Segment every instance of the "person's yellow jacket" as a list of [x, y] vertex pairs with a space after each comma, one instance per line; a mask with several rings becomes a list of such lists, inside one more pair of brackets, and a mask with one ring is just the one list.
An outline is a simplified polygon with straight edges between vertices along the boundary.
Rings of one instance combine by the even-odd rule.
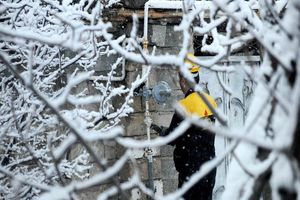
[[[207, 117], [213, 115], [212, 111], [209, 108], [204, 102], [200, 96], [195, 92], [194, 92], [190, 94], [183, 99], [179, 101], [179, 104], [183, 106], [183, 107], [187, 113], [187, 114], [196, 115], [200, 117], [201, 118]], [[217, 105], [214, 99], [209, 95], [205, 93], [203, 93], [208, 101], [213, 107], [213, 108], [217, 108]]]

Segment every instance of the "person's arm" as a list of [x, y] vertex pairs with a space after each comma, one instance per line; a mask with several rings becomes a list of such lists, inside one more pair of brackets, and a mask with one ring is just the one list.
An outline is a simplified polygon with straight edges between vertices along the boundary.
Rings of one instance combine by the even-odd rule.
[[156, 134], [157, 132], [159, 136], [165, 136], [165, 132], [167, 129], [167, 127], [156, 125], [158, 124], [154, 124], [152, 123], [150, 128], [156, 132]]
[[[152, 129], [158, 133], [158, 134], [160, 134], [158, 135], [163, 137], [168, 135], [180, 124], [182, 120], [180, 116], [176, 113], [174, 113], [174, 114], [171, 121], [169, 128], [168, 128], [154, 124], [151, 125], [151, 129]], [[169, 145], [173, 145], [172, 146], [176, 145], [177, 138], [176, 140], [175, 138], [175, 140], [169, 143]]]

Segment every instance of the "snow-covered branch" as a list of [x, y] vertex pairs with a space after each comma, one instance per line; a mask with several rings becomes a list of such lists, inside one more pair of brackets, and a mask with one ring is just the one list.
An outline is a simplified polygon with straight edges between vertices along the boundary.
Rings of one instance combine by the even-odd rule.
[[[144, 47], [141, 43], [143, 36], [139, 35], [139, 14], [132, 16], [132, 30], [128, 33], [115, 33], [113, 19], [104, 18], [102, 13], [119, 1], [113, 0], [48, 0], [32, 1], [3, 0], [0, 4], [0, 133], [0, 197], [7, 198], [33, 199], [39, 197], [43, 199], [76, 198], [76, 194], [109, 181], [113, 184], [99, 195], [97, 199], [107, 199], [120, 193], [124, 199], [130, 199], [126, 191], [137, 188], [152, 199], [178, 199], [191, 187], [228, 157], [233, 156], [228, 175], [223, 199], [249, 199], [260, 194], [266, 184], [270, 185], [273, 199], [287, 199], [295, 194], [300, 196], [299, 177], [299, 141], [300, 52], [300, 33], [299, 26], [300, 6], [298, 0], [282, 1], [270, 1], [213, 0], [208, 7], [193, 6], [195, 1], [183, 0], [182, 18], [173, 30], [183, 35], [178, 53], [171, 54], [163, 53], [148, 54], [147, 46], [150, 41], [144, 41]], [[135, 91], [148, 79], [151, 72], [162, 66], [173, 66], [188, 79], [190, 84], [208, 106], [221, 126], [216, 126], [194, 117], [186, 116], [182, 123], [167, 136], [148, 140], [125, 137], [126, 133], [121, 120], [134, 112]], [[221, 155], [203, 165], [180, 189], [175, 192], [158, 196], [145, 185], [140, 174], [132, 152], [140, 149], [165, 145], [180, 137], [192, 125], [207, 129], [217, 136], [223, 137], [231, 141], [229, 148]], [[199, 54], [205, 53], [211, 55], [208, 59], [192, 58], [188, 60], [214, 73], [225, 97], [233, 100], [234, 88], [220, 75], [235, 73], [238, 68], [219, 64], [225, 60], [229, 63], [232, 55], [249, 55], [243, 51], [253, 42], [259, 46], [257, 50], [261, 59], [259, 68], [246, 66], [245, 61], [239, 65], [256, 85], [250, 107], [241, 105], [246, 117], [242, 128], [233, 127], [228, 116], [223, 115], [223, 109], [214, 109], [207, 100], [199, 83], [194, 82], [191, 74], [184, 63], [194, 38], [191, 32], [201, 37]], [[125, 153], [112, 164], [93, 147], [100, 143], [113, 142], [122, 147]], [[115, 77], [118, 66], [127, 60], [136, 64], [137, 71], [147, 64], [148, 70], [132, 78], [130, 83], [124, 84], [125, 73], [121, 78]], [[117, 176], [129, 162], [133, 173], [123, 183]], [[103, 68], [95, 70], [106, 63], [101, 61], [102, 57], [117, 56], [116, 60]], [[100, 172], [94, 175], [87, 171], [93, 166], [100, 168]], [[288, 175], [285, 185], [283, 180], [281, 170]], [[85, 151], [73, 153], [77, 146], [81, 147]], [[73, 181], [74, 175], [82, 180]]]

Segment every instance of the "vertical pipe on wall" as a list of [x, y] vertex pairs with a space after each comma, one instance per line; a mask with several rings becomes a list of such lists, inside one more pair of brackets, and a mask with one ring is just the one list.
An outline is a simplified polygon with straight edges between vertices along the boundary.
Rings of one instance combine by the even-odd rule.
[[[154, 191], [153, 170], [153, 152], [152, 148], [147, 148], [146, 147], [145, 152], [147, 159], [148, 179], [149, 183], [148, 181], [149, 188], [153, 191]], [[144, 7], [144, 30], [143, 45], [143, 49], [144, 53], [148, 54], [148, 8], [149, 2], [147, 2]], [[146, 125], [147, 139], [151, 141], [150, 128], [152, 121], [149, 110], [149, 96], [148, 94], [145, 98], [145, 119], [144, 121]], [[145, 90], [149, 92], [149, 77], [147, 77], [145, 85]], [[148, 70], [149, 66], [145, 64], [142, 69], [142, 74], [144, 75]]]

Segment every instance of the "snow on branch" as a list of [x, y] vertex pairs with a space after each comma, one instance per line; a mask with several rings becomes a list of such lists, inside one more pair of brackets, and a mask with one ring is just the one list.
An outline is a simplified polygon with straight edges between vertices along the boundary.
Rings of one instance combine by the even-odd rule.
[[[196, 1], [183, 1], [182, 19], [173, 31], [180, 32], [183, 36], [178, 53], [170, 54], [162, 53], [150, 54], [142, 45], [139, 30], [139, 15], [132, 16], [133, 27], [130, 33], [115, 33], [113, 19], [104, 19], [102, 12], [119, 2], [115, 0], [94, 1], [90, 0], [55, 0], [27, 1], [5, 0], [0, 3], [0, 140], [0, 190], [2, 198], [29, 199], [76, 199], [78, 193], [110, 181], [113, 185], [98, 195], [98, 199], [107, 199], [115, 195], [120, 195], [125, 199], [130, 199], [127, 192], [135, 187], [153, 199], [178, 199], [210, 171], [219, 166], [224, 159], [233, 156], [230, 165], [223, 199], [250, 199], [254, 196], [261, 196], [264, 186], [269, 184], [274, 199], [287, 199], [295, 194], [300, 196], [299, 177], [299, 149], [293, 147], [299, 134], [299, 105], [300, 83], [299, 26], [300, 7], [298, 1], [245, 1], [235, 0], [231, 1], [215, 0], [206, 4], [211, 6], [200, 7], [192, 4]], [[163, 66], [173, 66], [181, 71], [201, 98], [209, 107], [221, 125], [219, 127], [193, 117], [185, 116], [183, 122], [171, 133], [165, 137], [158, 137], [149, 141], [125, 137], [125, 130], [122, 126], [122, 118], [127, 117], [134, 112], [134, 91], [146, 81], [152, 70]], [[169, 194], [158, 195], [144, 184], [133, 154], [134, 150], [165, 145], [180, 137], [191, 125], [207, 129], [217, 136], [221, 136], [232, 142], [223, 154], [206, 163], [178, 190]], [[252, 101], [242, 128], [233, 128], [229, 118], [223, 114], [224, 109], [214, 109], [205, 97], [199, 84], [194, 81], [184, 63], [187, 53], [191, 50], [192, 32], [202, 37], [200, 52], [211, 54], [210, 59], [192, 58], [191, 61], [217, 74], [223, 92], [227, 92], [226, 98], [231, 98], [235, 91], [221, 78], [220, 73], [235, 73], [235, 68], [222, 66], [219, 62], [233, 55], [238, 55], [254, 41], [259, 45], [260, 67], [246, 70], [256, 86]], [[125, 60], [138, 64], [137, 71], [144, 65], [150, 66], [144, 73], [133, 78], [131, 83], [124, 85], [124, 81], [114, 82], [118, 65]], [[111, 141], [125, 149], [125, 153], [110, 165], [104, 155], [95, 146], [104, 144]], [[117, 55], [118, 59], [104, 68], [96, 72], [101, 56]], [[129, 162], [133, 175], [123, 182], [117, 176]], [[171, 9], [180, 4], [163, 1], [163, 7]], [[88, 173], [92, 165], [100, 168], [100, 172], [93, 174]], [[286, 181], [281, 174], [288, 174]], [[247, 64], [241, 61], [241, 67]], [[74, 181], [74, 176], [81, 180]]]

